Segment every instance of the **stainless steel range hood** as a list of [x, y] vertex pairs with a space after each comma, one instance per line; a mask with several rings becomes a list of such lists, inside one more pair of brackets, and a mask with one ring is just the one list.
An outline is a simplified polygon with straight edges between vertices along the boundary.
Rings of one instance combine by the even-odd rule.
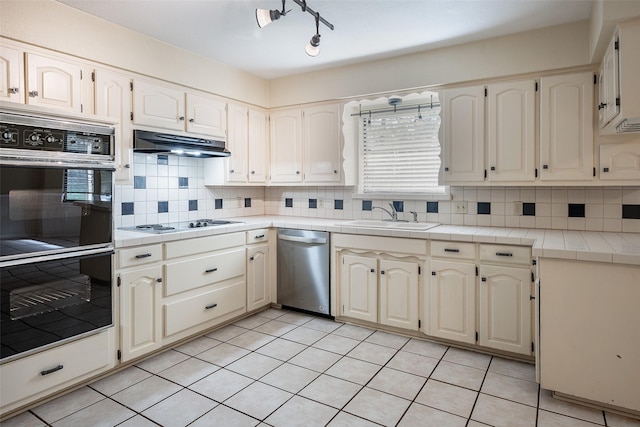
[[138, 130], [134, 130], [134, 138], [133, 147], [135, 152], [152, 153], [160, 153], [196, 157], [223, 157], [230, 156], [230, 152], [226, 150], [224, 141], [208, 139], [179, 135], [168, 134], [150, 131]]

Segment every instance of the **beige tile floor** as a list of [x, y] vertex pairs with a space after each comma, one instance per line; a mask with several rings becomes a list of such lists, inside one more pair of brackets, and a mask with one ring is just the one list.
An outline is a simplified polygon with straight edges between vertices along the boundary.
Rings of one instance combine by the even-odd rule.
[[435, 343], [355, 326], [284, 310], [269, 309], [169, 351], [160, 354], [94, 383], [35, 408], [2, 423], [3, 427], [56, 426], [225, 426], [416, 426], [572, 426], [640, 426], [640, 422], [614, 414], [556, 400], [535, 383], [535, 371], [532, 365], [458, 349]]

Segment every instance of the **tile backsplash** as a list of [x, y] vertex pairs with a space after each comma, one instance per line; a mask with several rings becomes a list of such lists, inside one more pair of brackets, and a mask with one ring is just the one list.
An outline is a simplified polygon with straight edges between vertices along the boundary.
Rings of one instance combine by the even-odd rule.
[[[419, 221], [437, 222], [445, 224], [623, 232], [640, 232], [640, 187], [451, 187], [452, 200], [408, 200], [397, 197], [391, 199], [353, 198], [353, 187], [204, 187], [204, 160], [195, 158], [134, 153], [134, 182], [129, 185], [116, 185], [115, 198], [115, 226], [120, 227], [144, 224], [186, 221], [202, 218], [229, 218], [262, 214], [340, 219], [383, 219], [387, 214], [373, 206], [388, 208], [391, 202], [397, 209], [399, 219], [412, 220], [411, 210], [417, 212]], [[453, 203], [467, 201], [467, 214], [453, 214]]]

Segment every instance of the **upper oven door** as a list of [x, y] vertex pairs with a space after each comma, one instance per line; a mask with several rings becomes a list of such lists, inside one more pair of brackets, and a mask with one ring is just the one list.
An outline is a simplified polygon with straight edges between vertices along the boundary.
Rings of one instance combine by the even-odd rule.
[[4, 163], [0, 167], [0, 260], [4, 261], [32, 256], [60, 253], [75, 249], [87, 249], [103, 247], [112, 245], [112, 216], [113, 204], [112, 199], [114, 170], [85, 167], [55, 167], [24, 163], [21, 167]]

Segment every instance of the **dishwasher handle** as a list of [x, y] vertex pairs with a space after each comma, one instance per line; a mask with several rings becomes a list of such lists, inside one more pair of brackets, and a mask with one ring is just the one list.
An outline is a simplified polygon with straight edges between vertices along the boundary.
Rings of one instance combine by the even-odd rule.
[[326, 244], [328, 239], [324, 238], [306, 237], [302, 237], [283, 235], [278, 235], [278, 239], [281, 240], [300, 243], [311, 244]]

